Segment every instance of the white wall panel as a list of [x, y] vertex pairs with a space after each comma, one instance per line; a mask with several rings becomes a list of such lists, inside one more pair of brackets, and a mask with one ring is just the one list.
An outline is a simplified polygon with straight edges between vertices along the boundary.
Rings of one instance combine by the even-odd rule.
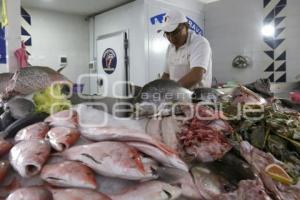
[[[265, 69], [270, 62], [264, 52], [266, 48], [261, 31], [263, 24], [264, 13], [263, 12], [263, 0], [226, 0], [205, 5], [205, 25], [206, 35], [211, 44], [213, 52], [213, 75], [217, 78], [219, 82], [224, 82], [232, 80], [236, 80], [242, 83], [251, 82], [259, 78], [266, 78], [264, 72]], [[286, 27], [284, 34], [286, 40], [285, 47], [287, 51], [287, 81], [294, 81], [297, 74], [300, 74], [300, 62], [299, 51], [300, 41], [299, 37], [300, 33], [299, 23], [300, 17], [300, 0], [288, 0], [286, 9], [280, 14], [287, 16], [285, 23]], [[232, 60], [237, 54], [241, 54], [250, 57], [252, 64], [247, 70], [235, 69], [231, 66]]]
[[[61, 72], [75, 82], [81, 74], [85, 74], [89, 72], [88, 66], [89, 58], [89, 23], [81, 16], [66, 14], [50, 11], [34, 9], [25, 9], [31, 14], [32, 20], [32, 44], [30, 62], [33, 65], [49, 66], [55, 69], [60, 69], [60, 56], [66, 56], [68, 60], [68, 66]], [[85, 92], [87, 93], [89, 89], [88, 82], [85, 82]]]

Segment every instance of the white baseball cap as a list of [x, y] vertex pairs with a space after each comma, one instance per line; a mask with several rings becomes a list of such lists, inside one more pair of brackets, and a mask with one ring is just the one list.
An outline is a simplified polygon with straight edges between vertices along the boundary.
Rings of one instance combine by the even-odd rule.
[[172, 32], [177, 28], [180, 23], [186, 23], [187, 21], [187, 19], [185, 15], [181, 12], [177, 10], [174, 10], [170, 11], [165, 15], [163, 24], [162, 25], [158, 31], [159, 32], [163, 31], [166, 32]]

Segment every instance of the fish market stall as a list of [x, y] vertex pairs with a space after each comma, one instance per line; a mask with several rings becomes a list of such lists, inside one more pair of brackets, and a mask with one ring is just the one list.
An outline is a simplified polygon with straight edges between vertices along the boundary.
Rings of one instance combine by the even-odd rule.
[[[173, 81], [156, 80], [145, 85], [136, 97], [126, 99], [100, 98], [80, 99], [79, 95], [68, 100], [63, 87], [43, 85], [37, 89], [28, 86], [26, 90], [13, 87], [10, 93], [4, 92], [2, 96], [8, 99], [3, 112], [7, 111], [13, 119], [7, 127], [2, 126], [0, 145], [1, 166], [0, 171], [0, 198], [17, 199], [19, 195], [32, 194], [43, 199], [64, 199], [87, 198], [120, 200], [145, 199], [169, 200], [173, 199], [188, 200], [193, 199], [202, 200], [229, 199], [246, 200], [255, 199], [298, 200], [300, 192], [300, 150], [300, 114], [291, 108], [286, 107], [273, 97], [264, 98], [248, 85], [235, 87], [231, 92], [206, 88], [198, 89], [193, 92], [183, 88]], [[119, 116], [114, 115], [114, 105], [132, 105]], [[13, 96], [17, 93], [28, 94], [35, 90], [32, 100], [26, 100], [19, 97], [10, 99], [9, 95]], [[26, 81], [20, 76], [16, 81]], [[153, 94], [159, 94], [159, 98], [154, 98]], [[102, 109], [101, 105], [106, 105], [108, 109]]]

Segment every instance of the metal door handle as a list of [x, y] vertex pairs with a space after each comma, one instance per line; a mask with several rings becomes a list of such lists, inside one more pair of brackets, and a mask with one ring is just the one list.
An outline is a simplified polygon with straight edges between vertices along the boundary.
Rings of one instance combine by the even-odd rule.
[[97, 82], [98, 86], [102, 87], [103, 85], [103, 79], [97, 79]]

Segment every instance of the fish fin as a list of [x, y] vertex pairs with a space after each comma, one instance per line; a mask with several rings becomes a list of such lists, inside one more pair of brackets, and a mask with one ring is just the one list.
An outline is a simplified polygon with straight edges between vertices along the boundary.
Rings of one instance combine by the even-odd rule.
[[57, 70], [56, 70], [58, 73], [62, 73], [60, 72], [62, 71], [67, 67], [65, 66], [62, 67]]
[[145, 173], [145, 169], [143, 164], [142, 161], [140, 154], [136, 149], [132, 148], [130, 148], [130, 152], [132, 156], [132, 157], [134, 160], [139, 171], [142, 171], [140, 172]]
[[8, 94], [13, 92], [15, 88], [16, 83], [18, 79], [20, 72], [20, 70], [19, 70], [15, 72], [10, 80], [9, 80], [7, 85], [5, 89], [5, 93]]

